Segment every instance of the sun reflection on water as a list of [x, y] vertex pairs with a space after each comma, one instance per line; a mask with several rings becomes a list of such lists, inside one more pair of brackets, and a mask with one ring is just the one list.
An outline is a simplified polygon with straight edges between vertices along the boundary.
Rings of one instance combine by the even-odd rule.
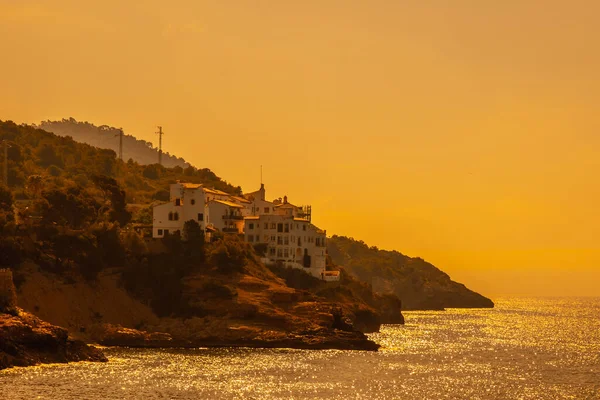
[[395, 399], [537, 399], [600, 398], [600, 299], [501, 299], [494, 310], [450, 310], [443, 312], [406, 312], [406, 326], [384, 326], [381, 332], [370, 336], [383, 346], [378, 353], [351, 351], [306, 351], [287, 349], [220, 349], [162, 350], [106, 349], [110, 362], [105, 364], [89, 363], [44, 366], [0, 372], [0, 399], [8, 399], [179, 399], [225, 399], [234, 398], [257, 399], [307, 398], [322, 399]]

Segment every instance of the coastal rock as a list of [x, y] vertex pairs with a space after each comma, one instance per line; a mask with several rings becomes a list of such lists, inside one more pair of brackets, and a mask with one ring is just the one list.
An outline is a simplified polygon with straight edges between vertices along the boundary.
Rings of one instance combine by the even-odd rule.
[[0, 313], [0, 369], [16, 366], [30, 366], [42, 363], [64, 363], [74, 361], [108, 361], [100, 350], [89, 346], [82, 342], [68, 336], [68, 331], [60, 327], [55, 326], [19, 309], [15, 309], [12, 313]]
[[104, 324], [94, 334], [95, 340], [100, 344], [106, 346], [142, 347], [154, 348], [165, 347], [186, 347], [187, 342], [183, 341], [175, 341], [170, 334], [161, 332], [148, 332], [131, 328], [126, 328], [121, 326], [109, 324]]

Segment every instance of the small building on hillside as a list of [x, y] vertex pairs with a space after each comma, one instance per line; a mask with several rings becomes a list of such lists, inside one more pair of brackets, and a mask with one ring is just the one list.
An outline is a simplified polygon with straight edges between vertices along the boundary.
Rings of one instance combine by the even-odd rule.
[[[170, 186], [170, 201], [153, 207], [152, 238], [160, 238], [178, 231], [182, 233], [185, 222], [192, 220], [197, 221], [201, 228], [208, 233], [217, 231], [227, 234], [242, 234], [246, 241], [252, 244], [265, 244], [266, 250], [263, 262], [273, 264], [279, 264], [290, 267], [299, 268], [316, 277], [325, 280], [339, 280], [339, 274], [328, 274], [326, 270], [326, 231], [320, 229], [311, 223], [311, 206], [299, 207], [288, 202], [287, 196], [271, 201], [266, 200], [264, 184], [258, 191], [238, 196], [230, 195], [224, 192], [195, 184], [177, 182]], [[212, 235], [208, 234], [207, 239]]]
[[219, 231], [226, 233], [243, 233], [244, 225], [243, 218], [244, 220], [243, 213], [244, 207], [231, 201], [221, 200], [215, 200], [217, 199], [208, 201], [206, 209], [207, 223]]
[[268, 264], [280, 264], [284, 266], [302, 269], [314, 276], [323, 279], [326, 268], [326, 231], [320, 229], [314, 225], [305, 217], [299, 217], [299, 208], [288, 203], [286, 197], [283, 203], [275, 206], [273, 214], [266, 214], [244, 217], [244, 230], [246, 241], [252, 244], [266, 244], [266, 251], [263, 261]]

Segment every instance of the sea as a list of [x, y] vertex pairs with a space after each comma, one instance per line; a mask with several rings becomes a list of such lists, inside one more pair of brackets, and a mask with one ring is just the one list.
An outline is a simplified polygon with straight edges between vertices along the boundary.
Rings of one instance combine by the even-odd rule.
[[384, 325], [379, 333], [369, 336], [383, 347], [377, 352], [318, 350], [224, 348], [170, 349], [165, 350], [106, 348], [109, 363], [78, 363], [0, 370], [0, 399], [236, 399], [600, 399], [600, 298], [500, 298], [493, 309], [452, 309], [436, 312], [405, 312], [406, 325]]

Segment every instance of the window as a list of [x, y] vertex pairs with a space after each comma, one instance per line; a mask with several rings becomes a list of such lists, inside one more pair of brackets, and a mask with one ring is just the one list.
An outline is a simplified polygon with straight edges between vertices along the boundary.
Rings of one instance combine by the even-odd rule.
[[282, 249], [280, 248], [278, 248], [277, 251], [277, 257], [279, 258], [283, 257]]
[[284, 245], [289, 245], [289, 238], [288, 236], [284, 236]]
[[270, 241], [273, 243], [277, 242], [276, 241], [276, 235], [275, 237], [274, 235], [270, 237]]
[[289, 231], [289, 225], [287, 222], [284, 226], [284, 232], [288, 233]]
[[256, 235], [255, 240], [258, 244], [260, 241], [260, 236], [258, 235]]
[[283, 232], [283, 225], [282, 223], [278, 223], [277, 226], [277, 232]]
[[202, 221], [204, 220], [203, 217], [203, 213], [198, 213], [197, 219], [198, 221]]
[[269, 235], [263, 235], [263, 241], [264, 243], [268, 243], [269, 241]]
[[169, 234], [169, 230], [168, 229], [164, 229], [164, 234], [167, 235]]
[[181, 200], [182, 199], [178, 198], [176, 199], [175, 200], [175, 205], [177, 206], [181, 206]]
[[190, 205], [195, 205], [196, 202], [195, 199], [191, 199], [190, 203], [192, 204]]
[[157, 234], [159, 235], [157, 236], [162, 236], [163, 234], [163, 229], [158, 229]]
[[175, 220], [175, 221], [179, 220], [179, 213], [177, 212], [175, 212], [173, 216], [173, 220]]
[[278, 245], [282, 245], [283, 244], [283, 240], [282, 236], [277, 236], [277, 243]]
[[276, 223], [271, 223], [271, 229], [276, 229]]
[[252, 230], [254, 229], [254, 224], [252, 223], [249, 224], [249, 229]]
[[265, 213], [269, 213], [269, 207], [265, 207], [264, 210]]
[[254, 236], [252, 235], [248, 235], [247, 237], [247, 241], [251, 243], [254, 242]]
[[266, 230], [270, 229], [268, 227], [268, 223], [264, 223], [264, 229]]
[[173, 213], [171, 212], [169, 212], [168, 216], [168, 220], [171, 221], [173, 220]]
[[306, 225], [303, 225], [303, 230], [306, 231]]
[[320, 238], [317, 237], [316, 240], [316, 246], [319, 247], [320, 247]]
[[288, 248], [284, 248], [284, 258], [288, 258], [289, 256], [289, 250]]
[[276, 249], [272, 247], [270, 248], [269, 249], [269, 255], [271, 256], [275, 256], [276, 252]]

